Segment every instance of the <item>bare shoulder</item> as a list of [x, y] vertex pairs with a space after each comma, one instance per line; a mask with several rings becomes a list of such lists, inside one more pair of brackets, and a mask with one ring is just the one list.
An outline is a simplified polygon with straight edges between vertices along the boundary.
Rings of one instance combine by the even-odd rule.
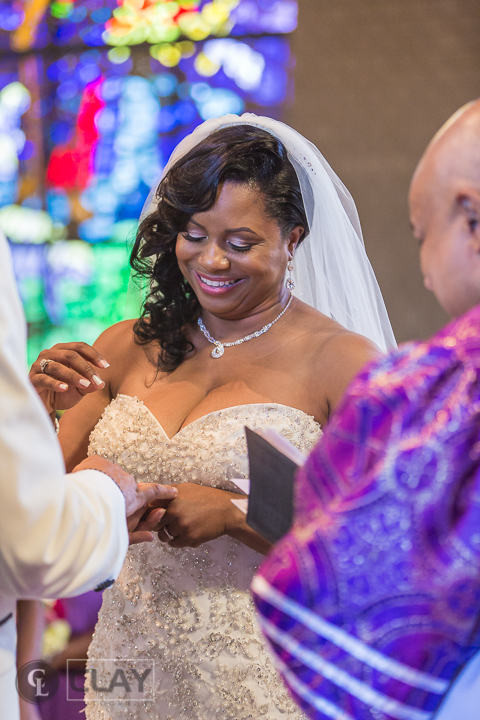
[[338, 362], [345, 364], [358, 366], [359, 369], [368, 362], [381, 356], [380, 350], [372, 341], [365, 337], [354, 332], [349, 331], [338, 325], [332, 332], [322, 345], [322, 353], [326, 362]]
[[374, 343], [365, 337], [345, 328], [336, 321], [302, 302], [297, 300], [295, 324], [309, 335], [310, 341], [315, 347], [318, 358], [327, 359], [334, 361], [342, 360], [347, 361], [351, 360], [364, 363], [380, 355], [380, 351]]
[[136, 320], [126, 320], [115, 324], [106, 329], [97, 339], [94, 344], [94, 347], [104, 354], [109, 363], [111, 358], [120, 365], [131, 362], [134, 359], [141, 359], [144, 355], [144, 350], [145, 346], [137, 341], [134, 329]]
[[381, 356], [380, 351], [373, 342], [361, 335], [342, 329], [331, 334], [331, 338], [323, 346], [323, 350], [319, 358], [321, 363], [326, 381], [327, 395], [330, 413], [335, 409], [340, 402], [346, 389], [354, 378], [366, 364], [377, 359]]
[[134, 331], [135, 320], [126, 320], [111, 326], [104, 331], [95, 342], [94, 346], [111, 365], [102, 375], [102, 379], [107, 383], [111, 399], [116, 396], [118, 389], [125, 378], [132, 370], [145, 362], [145, 346], [137, 343]]
[[117, 323], [106, 329], [97, 339], [93, 346], [101, 352], [110, 353], [113, 357], [117, 357], [123, 355], [127, 349], [133, 349], [136, 344], [135, 339], [134, 330], [135, 320], [126, 320]]
[[312, 308], [302, 303], [299, 308], [299, 325], [303, 326], [307, 332], [309, 352], [305, 353], [310, 359], [309, 373], [312, 379], [312, 388], [318, 383], [318, 378], [322, 378], [322, 386], [326, 393], [329, 413], [338, 405], [345, 390], [353, 379], [367, 363], [381, 357], [380, 351], [374, 343], [362, 335], [347, 330], [337, 322]]

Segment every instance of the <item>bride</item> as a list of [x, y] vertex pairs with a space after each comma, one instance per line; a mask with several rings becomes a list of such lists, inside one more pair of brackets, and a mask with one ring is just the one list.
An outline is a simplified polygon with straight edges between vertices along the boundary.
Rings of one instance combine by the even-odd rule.
[[95, 350], [83, 344], [58, 345], [41, 353], [30, 374], [49, 411], [66, 408], [59, 435], [68, 469], [89, 454], [99, 454], [120, 464], [140, 480], [178, 484], [178, 497], [169, 504], [157, 530], [161, 542], [131, 547], [119, 579], [106, 593], [89, 653], [89, 667], [108, 657], [155, 661], [155, 699], [145, 703], [109, 701], [109, 695], [87, 690], [87, 719], [156, 718], [163, 720], [298, 720], [303, 717], [287, 695], [273, 667], [256, 624], [248, 587], [268, 544], [246, 525], [245, 517], [231, 502], [238, 491], [231, 479], [248, 475], [244, 428], [274, 428], [305, 453], [311, 449], [349, 382], [365, 362], [395, 343], [378, 287], [365, 253], [356, 210], [349, 193], [314, 146], [282, 123], [248, 114], [208, 120], [178, 145], [144, 211], [132, 255], [133, 268], [148, 280], [149, 290], [140, 319], [111, 326], [95, 343]]

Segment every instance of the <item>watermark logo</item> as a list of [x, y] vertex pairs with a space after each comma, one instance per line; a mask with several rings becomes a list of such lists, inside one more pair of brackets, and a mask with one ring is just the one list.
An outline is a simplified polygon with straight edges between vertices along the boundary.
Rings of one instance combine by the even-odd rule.
[[57, 671], [48, 663], [42, 660], [29, 662], [18, 670], [16, 683], [19, 696], [29, 703], [39, 705], [47, 702], [57, 695], [61, 685], [60, 676], [66, 677], [66, 683], [62, 683], [62, 693], [66, 691], [66, 700], [70, 702], [84, 702], [84, 695], [87, 694], [87, 702], [146, 702], [155, 700], [155, 667], [152, 659], [121, 659], [101, 659], [89, 660], [87, 669], [81, 669], [86, 661], [78, 659], [67, 660], [66, 671]]
[[[155, 667], [151, 659], [123, 659], [96, 659], [88, 663], [85, 679], [85, 690], [89, 702], [98, 702], [121, 701], [125, 702], [140, 701], [146, 702], [155, 700]], [[70, 670], [68, 666], [72, 661], [67, 661], [67, 672], [68, 677], [67, 692], [74, 688], [74, 675]], [[66, 699], [77, 700], [69, 692]]]
[[17, 674], [16, 684], [19, 696], [29, 703], [38, 705], [46, 702], [56, 695], [58, 691], [60, 683], [57, 671], [49, 663], [40, 660], [38, 661], [31, 661], [20, 668]]

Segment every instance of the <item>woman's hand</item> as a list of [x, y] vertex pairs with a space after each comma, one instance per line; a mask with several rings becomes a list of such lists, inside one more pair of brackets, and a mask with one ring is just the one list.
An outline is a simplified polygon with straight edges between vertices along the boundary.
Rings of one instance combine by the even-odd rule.
[[[47, 350], [42, 351], [32, 366], [29, 375], [31, 381], [50, 415], [57, 410], [65, 410], [74, 407], [82, 398], [86, 394], [92, 393], [104, 388], [105, 384], [96, 372], [95, 368], [108, 368], [109, 364], [95, 349], [83, 342], [75, 342], [64, 344], [57, 344]], [[42, 361], [48, 361], [47, 365], [43, 362], [44, 370], [42, 372]]]
[[163, 542], [168, 542], [173, 548], [192, 547], [196, 548], [203, 543], [233, 532], [245, 523], [245, 516], [230, 500], [241, 496], [231, 492], [189, 483], [174, 485], [178, 491], [177, 497], [169, 502], [166, 512], [158, 526], [158, 537]]

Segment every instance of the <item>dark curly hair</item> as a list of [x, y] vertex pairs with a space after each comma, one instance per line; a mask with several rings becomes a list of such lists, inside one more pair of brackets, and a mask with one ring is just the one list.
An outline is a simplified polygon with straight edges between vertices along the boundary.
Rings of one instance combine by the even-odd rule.
[[156, 340], [160, 346], [158, 369], [165, 371], [174, 371], [194, 347], [185, 334], [187, 326], [198, 318], [200, 306], [196, 296], [179, 269], [175, 252], [177, 235], [185, 230], [190, 219], [194, 214], [211, 209], [216, 201], [219, 184], [227, 181], [255, 186], [263, 194], [266, 214], [276, 220], [285, 238], [299, 225], [305, 228], [301, 241], [308, 233], [308, 225], [299, 182], [284, 145], [269, 132], [251, 125], [234, 125], [217, 130], [179, 159], [162, 180], [157, 190], [155, 210], [145, 218], [139, 227], [130, 260], [131, 265], [137, 275], [148, 281], [149, 290], [141, 316], [134, 325], [135, 340], [143, 345]]

